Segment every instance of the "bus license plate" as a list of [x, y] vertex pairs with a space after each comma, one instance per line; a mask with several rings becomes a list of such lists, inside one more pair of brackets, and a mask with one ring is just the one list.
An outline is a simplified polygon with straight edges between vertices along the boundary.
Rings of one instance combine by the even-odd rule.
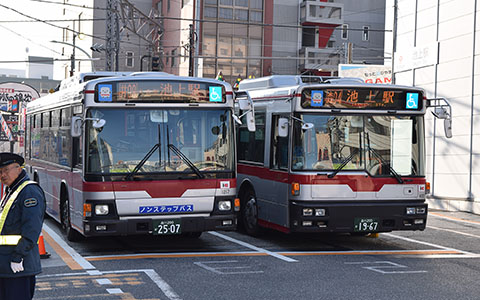
[[153, 234], [156, 235], [168, 235], [181, 234], [181, 220], [179, 219], [173, 219], [171, 220], [154, 220], [153, 223]]
[[354, 221], [354, 231], [357, 232], [373, 232], [378, 230], [378, 219], [374, 218], [355, 218]]

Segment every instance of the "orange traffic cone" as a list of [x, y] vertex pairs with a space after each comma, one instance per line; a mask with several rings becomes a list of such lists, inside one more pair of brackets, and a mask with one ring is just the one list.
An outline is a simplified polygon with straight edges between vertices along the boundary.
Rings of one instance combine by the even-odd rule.
[[44, 241], [43, 234], [41, 233], [39, 238], [38, 243], [40, 258], [42, 259], [49, 258], [50, 256], [50, 254], [46, 252]]

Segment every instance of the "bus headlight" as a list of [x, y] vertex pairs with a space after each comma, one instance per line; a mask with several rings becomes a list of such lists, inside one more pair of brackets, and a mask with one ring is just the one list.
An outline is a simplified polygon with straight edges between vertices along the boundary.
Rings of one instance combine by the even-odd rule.
[[110, 212], [109, 211], [108, 205], [103, 204], [101, 205], [95, 205], [95, 214], [98, 215], [106, 215]]
[[221, 211], [227, 211], [231, 210], [232, 204], [231, 206], [231, 201], [229, 200], [220, 200], [218, 203], [218, 209]]
[[407, 215], [411, 215], [416, 213], [416, 208], [414, 207], [407, 207], [406, 209], [406, 213]]

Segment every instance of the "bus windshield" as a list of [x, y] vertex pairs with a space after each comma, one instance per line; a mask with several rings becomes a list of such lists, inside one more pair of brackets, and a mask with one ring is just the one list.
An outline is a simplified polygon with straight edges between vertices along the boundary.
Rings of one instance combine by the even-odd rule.
[[347, 170], [366, 171], [373, 176], [424, 176], [424, 162], [420, 161], [423, 156], [424, 147], [423, 124], [423, 116], [361, 115], [320, 115], [304, 114], [296, 116], [305, 122], [314, 124], [314, 129], [303, 130], [301, 122], [295, 121], [293, 131], [293, 143], [292, 170], [319, 170], [332, 171]]
[[90, 121], [86, 121], [86, 173], [101, 175], [125, 175], [163, 173], [178, 173], [193, 174], [197, 178], [203, 178], [203, 175], [198, 176], [199, 172], [204, 173], [226, 171], [233, 172], [234, 165], [233, 135], [231, 113], [229, 109], [218, 110], [180, 109], [124, 109], [97, 108], [87, 111], [87, 118], [100, 118], [106, 121], [105, 127], [95, 129]]

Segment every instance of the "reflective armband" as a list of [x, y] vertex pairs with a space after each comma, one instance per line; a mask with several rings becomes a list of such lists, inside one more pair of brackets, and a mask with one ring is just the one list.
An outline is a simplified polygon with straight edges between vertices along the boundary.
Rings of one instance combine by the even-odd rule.
[[21, 235], [0, 235], [0, 245], [17, 245], [20, 239], [21, 239]]

